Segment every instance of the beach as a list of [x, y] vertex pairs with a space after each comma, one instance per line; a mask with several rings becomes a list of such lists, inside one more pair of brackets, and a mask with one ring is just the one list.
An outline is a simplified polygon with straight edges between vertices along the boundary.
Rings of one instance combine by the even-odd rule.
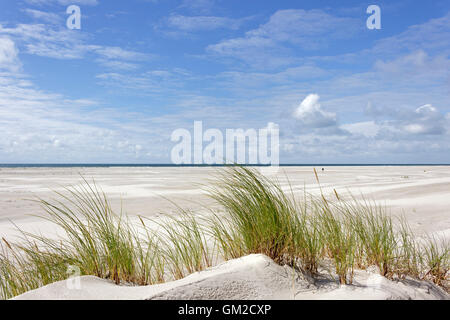
[[[11, 220], [19, 226], [34, 229], [43, 222], [32, 215], [43, 213], [38, 203], [31, 201], [40, 198], [45, 200], [55, 197], [54, 191], [63, 191], [65, 187], [83, 183], [83, 178], [98, 185], [108, 196], [114, 209], [119, 213], [122, 207], [125, 214], [132, 216], [140, 215], [148, 217], [156, 217], [161, 214], [170, 214], [175, 211], [174, 204], [190, 209], [194, 212], [205, 212], [204, 206], [215, 205], [204, 189], [215, 182], [215, 178], [223, 169], [214, 167], [110, 167], [30, 168], [0, 168], [0, 236], [8, 237], [15, 232], [12, 227]], [[340, 194], [351, 194], [356, 197], [374, 201], [387, 207], [392, 215], [405, 217], [413, 230], [418, 235], [426, 233], [438, 233], [450, 238], [450, 166], [332, 166], [328, 167], [316, 167], [323, 192], [331, 195], [334, 189]], [[286, 191], [302, 196], [305, 192], [319, 194], [320, 189], [313, 171], [314, 167], [281, 167], [277, 174], [271, 178], [277, 179]]]

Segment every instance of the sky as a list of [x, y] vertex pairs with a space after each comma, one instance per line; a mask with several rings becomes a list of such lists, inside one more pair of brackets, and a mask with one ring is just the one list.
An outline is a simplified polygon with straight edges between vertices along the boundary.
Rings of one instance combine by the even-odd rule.
[[[194, 121], [202, 121], [204, 129], [263, 128], [271, 123], [278, 124], [280, 131], [280, 163], [450, 163], [450, 2], [446, 0], [428, 1], [351, 1], [161, 0], [0, 0], [0, 163], [171, 163], [171, 150], [175, 144], [171, 139], [172, 131], [181, 128], [193, 131]], [[68, 29], [66, 22], [70, 15], [65, 12], [69, 5], [78, 5], [81, 11], [81, 29]], [[369, 5], [379, 5], [382, 29], [368, 29], [366, 23], [370, 15], [366, 11]]]

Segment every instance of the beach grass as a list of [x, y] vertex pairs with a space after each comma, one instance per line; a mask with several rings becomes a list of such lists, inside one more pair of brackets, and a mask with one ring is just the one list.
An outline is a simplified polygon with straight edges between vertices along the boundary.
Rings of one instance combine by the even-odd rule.
[[415, 238], [405, 220], [395, 221], [384, 207], [363, 199], [359, 200], [352, 196], [343, 197], [334, 190], [328, 198], [320, 187], [321, 195], [304, 194], [298, 197], [292, 190], [248, 167], [231, 166], [222, 171], [214, 185], [206, 186], [211, 196], [222, 208], [203, 218], [178, 206], [178, 215], [155, 220], [138, 217], [133, 221], [123, 211], [115, 214], [105, 193], [92, 182], [85, 181], [81, 186], [68, 188], [63, 192], [55, 192], [56, 198], [49, 200], [38, 199], [45, 213], [39, 217], [54, 224], [56, 229], [63, 231], [63, 235], [51, 237], [25, 232], [13, 243], [3, 238], [0, 247], [0, 298], [7, 299], [50, 283], [68, 278], [72, 274], [67, 270], [77, 270], [79, 275], [92, 275], [110, 280], [118, 284], [148, 285], [179, 279], [212, 266], [216, 261], [227, 260], [254, 253], [265, 254], [281, 265], [288, 265], [314, 277], [325, 262], [332, 261], [337, 281], [343, 284], [352, 284], [354, 269], [376, 265], [383, 276], [390, 278], [396, 276], [430, 280], [448, 290], [449, 258], [449, 245], [432, 236], [422, 240]]
[[[234, 252], [238, 244], [243, 254], [260, 253], [267, 255], [278, 263], [293, 263], [290, 251], [293, 247], [293, 241], [295, 229], [295, 221], [296, 209], [294, 204], [288, 196], [281, 190], [280, 186], [248, 168], [243, 167], [237, 170], [229, 170], [220, 177], [216, 187], [210, 189], [210, 193], [213, 199], [223, 207], [229, 219], [227, 225], [214, 224], [215, 230], [221, 228], [220, 235], [221, 243], [231, 247], [225, 251]], [[233, 234], [228, 233], [229, 229], [233, 230]], [[224, 235], [227, 239], [225, 244], [223, 240]]]
[[426, 272], [423, 278], [428, 278], [438, 285], [442, 285], [443, 281], [449, 280], [447, 276], [449, 272], [450, 258], [450, 247], [448, 243], [443, 240], [439, 244], [439, 240], [432, 236], [428, 236], [424, 245], [423, 246], [423, 256], [425, 267]]
[[155, 222], [163, 230], [159, 234], [160, 249], [170, 273], [173, 279], [180, 279], [192, 273], [211, 267], [214, 259], [213, 252], [208, 244], [207, 238], [207, 233], [203, 224], [191, 213], [179, 207], [179, 213], [176, 218], [172, 216], [168, 217], [161, 222]]

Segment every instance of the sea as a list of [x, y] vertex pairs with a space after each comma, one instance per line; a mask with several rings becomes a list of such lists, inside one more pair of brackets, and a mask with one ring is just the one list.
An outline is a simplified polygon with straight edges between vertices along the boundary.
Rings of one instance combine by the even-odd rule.
[[[0, 162], [0, 168], [60, 168], [83, 167], [99, 168], [110, 167], [218, 167], [233, 166], [228, 164], [215, 164], [211, 165], [207, 164], [179, 164], [181, 165], [167, 163], [153, 164], [119, 163], [121, 164], [113, 163], [9, 163], [1, 164]], [[320, 167], [341, 166], [345, 167], [346, 166], [450, 166], [448, 163], [409, 163], [405, 164], [389, 163], [375, 163], [371, 164], [365, 163], [364, 164], [358, 163], [348, 163], [344, 164], [338, 163], [309, 163], [297, 164], [289, 163], [287, 164], [280, 164], [279, 167], [294, 167], [298, 166], [303, 167], [310, 167], [315, 166]], [[271, 165], [251, 164], [242, 164], [241, 166], [269, 166]]]

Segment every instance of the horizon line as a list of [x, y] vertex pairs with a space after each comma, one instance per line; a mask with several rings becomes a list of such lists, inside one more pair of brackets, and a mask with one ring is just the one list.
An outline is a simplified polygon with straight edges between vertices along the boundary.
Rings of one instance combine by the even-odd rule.
[[[184, 164], [162, 163], [89, 163], [27, 163], [0, 163], [0, 167], [41, 167], [64, 166], [68, 167], [72, 166], [77, 167], [87, 166], [91, 167], [100, 166], [131, 166], [150, 167], [155, 166], [178, 167], [215, 167], [238, 166], [249, 166], [268, 167], [272, 165], [268, 164]], [[279, 167], [288, 166], [450, 166], [450, 163], [284, 163], [273, 166], [281, 166]]]

